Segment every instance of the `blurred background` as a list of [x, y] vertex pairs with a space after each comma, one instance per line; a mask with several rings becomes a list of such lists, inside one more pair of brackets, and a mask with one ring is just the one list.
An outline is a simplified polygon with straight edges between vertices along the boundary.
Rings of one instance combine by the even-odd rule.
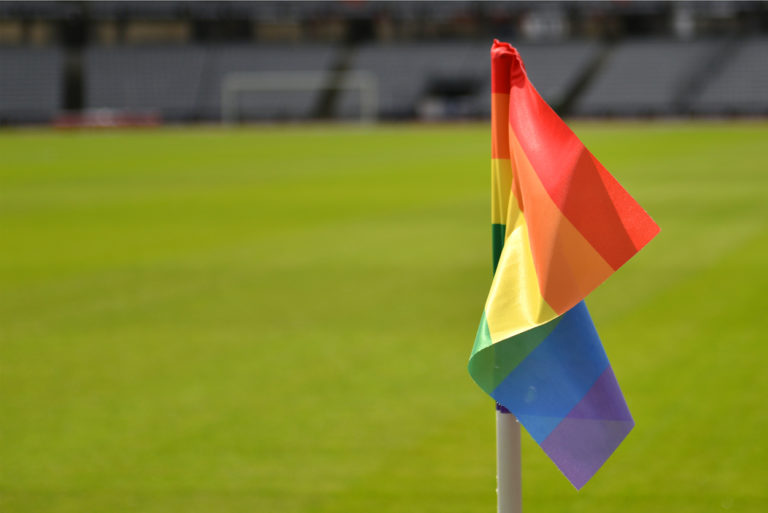
[[594, 154], [661, 226], [660, 235], [586, 300], [637, 426], [586, 488], [577, 493], [530, 437], [523, 434], [523, 503], [526, 512], [768, 512], [768, 354], [765, 292], [768, 288], [768, 3], [762, 2], [49, 2], [0, 1], [0, 513], [162, 512], [209, 513], [481, 512], [495, 510], [495, 416], [493, 402], [470, 380], [466, 366], [491, 279], [489, 52], [494, 37], [518, 46], [534, 85]]
[[0, 123], [157, 123], [329, 119], [475, 119], [489, 117], [489, 43], [495, 36], [516, 43], [525, 58], [531, 78], [545, 99], [563, 115], [594, 116], [749, 116], [768, 114], [768, 5], [764, 2], [440, 2], [137, 2], [22, 2], [0, 1]]

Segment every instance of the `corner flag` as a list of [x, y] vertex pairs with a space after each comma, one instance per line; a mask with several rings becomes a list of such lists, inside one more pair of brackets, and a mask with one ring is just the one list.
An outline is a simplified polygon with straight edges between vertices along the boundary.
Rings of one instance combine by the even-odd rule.
[[576, 488], [581, 488], [603, 464], [635, 425], [632, 419], [583, 299], [654, 237], [660, 228], [595, 158], [533, 88], [518, 52], [509, 44], [495, 41], [492, 50], [492, 223], [494, 275], [470, 359], [468, 372], [481, 388], [515, 416]]

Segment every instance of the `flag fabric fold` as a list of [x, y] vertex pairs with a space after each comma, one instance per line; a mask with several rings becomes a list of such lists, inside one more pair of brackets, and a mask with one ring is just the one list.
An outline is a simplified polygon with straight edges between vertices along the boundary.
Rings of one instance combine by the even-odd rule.
[[481, 388], [515, 416], [576, 488], [580, 488], [592, 477], [631, 430], [634, 424], [583, 299], [654, 237], [660, 228], [595, 158], [533, 88], [518, 52], [509, 44], [495, 41], [491, 50], [492, 72], [492, 231], [494, 275], [469, 362], [469, 373]]

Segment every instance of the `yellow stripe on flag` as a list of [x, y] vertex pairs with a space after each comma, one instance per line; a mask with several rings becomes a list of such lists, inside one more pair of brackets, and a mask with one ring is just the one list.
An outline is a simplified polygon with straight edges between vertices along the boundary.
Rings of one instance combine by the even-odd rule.
[[487, 322], [492, 342], [497, 342], [505, 339], [554, 319], [558, 314], [548, 305], [541, 295], [531, 252], [527, 224], [514, 196], [508, 193], [508, 208], [506, 222], [506, 238], [485, 308]]
[[491, 159], [492, 185], [491, 212], [493, 224], [505, 224], [508, 215], [509, 201], [511, 190], [513, 173], [511, 167], [511, 161], [508, 159]]

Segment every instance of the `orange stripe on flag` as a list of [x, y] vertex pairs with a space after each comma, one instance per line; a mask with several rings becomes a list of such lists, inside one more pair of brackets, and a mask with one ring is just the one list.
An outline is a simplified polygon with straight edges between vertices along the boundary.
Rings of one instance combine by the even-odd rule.
[[491, 105], [493, 114], [492, 119], [492, 159], [510, 159], [510, 154], [508, 141], [509, 123], [509, 118], [508, 114], [509, 104], [509, 93], [493, 93], [491, 96]]
[[530, 245], [541, 295], [557, 314], [562, 314], [574, 306], [614, 272], [612, 268], [598, 252], [560, 210], [549, 195], [522, 148], [514, 132], [509, 131], [509, 144], [512, 149], [516, 177], [519, 181], [523, 199], [523, 209], [530, 236]]
[[578, 138], [537, 93], [528, 80], [522, 80], [519, 85], [510, 88], [510, 105], [515, 105], [508, 113], [511, 130], [515, 132], [521, 146], [544, 187], [553, 201], [561, 211], [613, 268], [617, 269], [658, 233], [659, 229], [646, 213], [584, 146]]

